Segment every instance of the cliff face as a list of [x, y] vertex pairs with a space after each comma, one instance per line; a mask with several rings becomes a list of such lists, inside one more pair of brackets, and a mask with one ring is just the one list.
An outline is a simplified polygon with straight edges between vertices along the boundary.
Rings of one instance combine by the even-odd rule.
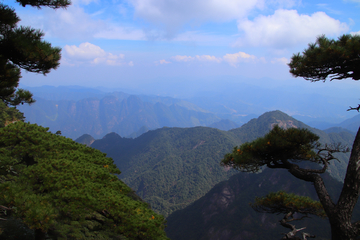
[[[204, 196], [186, 208], [175, 212], [167, 218], [167, 226], [166, 231], [168, 236], [173, 240], [188, 240], [192, 239], [205, 240], [244, 240], [255, 239], [259, 240], [278, 239], [282, 237], [281, 233], [287, 232], [287, 229], [281, 227], [278, 223], [283, 216], [279, 215], [255, 212], [249, 205], [257, 197], [263, 196], [270, 192], [282, 190], [311, 197], [317, 199], [313, 185], [297, 179], [284, 170], [278, 170], [266, 169], [262, 172], [257, 174], [247, 173], [239, 173], [233, 176], [228, 180], [218, 184]], [[298, 228], [303, 227], [307, 227], [306, 232], [317, 235], [317, 239], [324, 239], [329, 238], [330, 229], [327, 220], [314, 217], [305, 219], [294, 223]], [[336, 200], [342, 185], [341, 183], [335, 180], [327, 174], [324, 177], [332, 197]]]

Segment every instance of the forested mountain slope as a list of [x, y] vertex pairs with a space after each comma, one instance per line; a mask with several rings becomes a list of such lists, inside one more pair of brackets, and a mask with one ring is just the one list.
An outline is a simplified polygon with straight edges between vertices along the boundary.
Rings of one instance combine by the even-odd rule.
[[233, 135], [217, 129], [201, 127], [193, 128], [162, 128], [148, 132], [135, 139], [130, 139], [122, 138], [114, 133], [106, 135], [103, 139], [95, 141], [91, 146], [104, 152], [110, 157], [112, 157], [115, 163], [122, 172], [120, 178], [136, 191], [138, 195], [146, 201], [150, 203], [153, 209], [165, 215], [169, 215], [172, 211], [183, 208], [189, 204], [202, 196], [217, 183], [228, 178], [236, 172], [225, 169], [219, 166], [219, 161], [225, 153], [231, 150], [234, 144], [239, 142]]
[[[287, 229], [281, 226], [278, 221], [284, 216], [282, 215], [255, 212], [248, 203], [254, 202], [255, 197], [264, 196], [270, 192], [282, 190], [304, 196], [309, 196], [317, 200], [317, 196], [312, 185], [308, 183], [295, 178], [285, 170], [275, 169], [266, 169], [262, 172], [257, 174], [247, 173], [239, 173], [233, 176], [228, 180], [218, 184], [213, 188], [203, 197], [184, 209], [176, 211], [167, 218], [167, 236], [173, 240], [243, 240], [254, 239], [258, 240], [281, 239], [281, 233], [287, 232]], [[316, 239], [330, 239], [330, 227], [327, 219], [323, 219], [316, 217], [311, 218], [306, 218], [300, 221], [292, 222], [298, 228], [306, 227], [305, 232], [316, 235]], [[342, 186], [340, 182], [325, 174], [324, 180], [331, 196], [336, 201]], [[357, 219], [360, 217], [359, 208], [357, 208], [354, 215]]]
[[[122, 172], [120, 178], [133, 189], [137, 192], [140, 197], [151, 204], [152, 208], [166, 216], [175, 210], [183, 208], [203, 196], [216, 184], [227, 179], [235, 173], [235, 171], [226, 169], [220, 166], [220, 162], [225, 153], [230, 152], [234, 146], [264, 135], [276, 124], [282, 127], [305, 127], [310, 129], [320, 136], [323, 143], [341, 142], [347, 144], [352, 143], [354, 137], [350, 134], [335, 133], [327, 134], [317, 129], [313, 129], [291, 117], [279, 111], [272, 111], [264, 114], [239, 128], [227, 131], [204, 127], [186, 128], [163, 128], [146, 132], [136, 139], [123, 138], [114, 133], [109, 134], [91, 144], [91, 147], [98, 149], [112, 157], [115, 163]], [[339, 162], [330, 165], [330, 174], [341, 181], [345, 172], [348, 156], [339, 154]]]

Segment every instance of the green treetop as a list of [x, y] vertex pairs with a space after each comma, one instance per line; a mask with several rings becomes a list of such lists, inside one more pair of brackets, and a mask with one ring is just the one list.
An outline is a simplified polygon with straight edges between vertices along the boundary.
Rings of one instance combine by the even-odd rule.
[[[17, 25], [20, 20], [12, 8], [0, 2], [0, 98], [5, 104], [14, 106], [25, 103], [33, 103], [32, 95], [28, 90], [18, 89], [19, 81], [21, 77], [21, 68], [29, 72], [40, 73], [46, 75], [51, 69], [55, 69], [59, 66], [59, 62], [61, 57], [61, 48], [53, 47], [49, 43], [41, 39], [45, 35], [39, 30], [34, 29], [30, 27], [19, 26]], [[28, 5], [39, 8], [43, 6], [54, 8], [64, 8], [71, 3], [67, 0], [17, 0], [20, 5], [24, 6]]]
[[[322, 146], [318, 141], [319, 137], [306, 129], [299, 129], [293, 128], [285, 129], [275, 126], [268, 134], [251, 142], [245, 143], [238, 147], [235, 147], [232, 153], [227, 153], [221, 163], [222, 165], [234, 168], [241, 171], [252, 172], [257, 172], [264, 166], [271, 168], [280, 168], [288, 170], [295, 177], [302, 180], [313, 183], [320, 201], [330, 222], [332, 233], [332, 239], [353, 239], [348, 236], [357, 236], [360, 232], [356, 224], [353, 226], [349, 226], [347, 221], [351, 221], [351, 215], [354, 205], [352, 195], [356, 194], [349, 190], [354, 187], [350, 185], [345, 187], [339, 201], [345, 201], [340, 204], [336, 205], [332, 200], [324, 184], [321, 174], [325, 172], [328, 168], [330, 161], [336, 159], [333, 154], [337, 152], [347, 152], [349, 149], [340, 145], [335, 145], [331, 146], [327, 145]], [[352, 152], [352, 157], [359, 155], [354, 155], [354, 146]], [[348, 198], [347, 202], [341, 198]], [[315, 164], [319, 164], [317, 168]]]
[[[307, 227], [296, 229], [295, 225], [288, 223], [290, 222], [300, 220], [311, 215], [322, 217], [327, 217], [320, 202], [311, 199], [311, 198], [288, 193], [281, 191], [273, 193], [270, 193], [264, 197], [256, 198], [254, 203], [250, 206], [255, 210], [259, 212], [272, 213], [281, 214], [285, 214], [283, 218], [280, 220], [280, 224], [284, 227], [292, 230], [286, 234], [282, 239], [300, 239], [295, 235], [300, 231], [305, 229]], [[316, 236], [303, 232], [302, 233], [303, 239], [307, 239], [305, 238], [308, 237], [314, 238]], [[296, 213], [298, 217], [293, 217]]]
[[19, 121], [0, 129], [0, 206], [2, 211], [10, 210], [15, 217], [19, 218], [30, 228], [35, 230], [35, 239], [43, 239], [47, 236], [56, 238], [73, 239], [167, 239], [164, 230], [164, 218], [151, 210], [145, 202], [139, 200], [132, 190], [116, 176], [121, 173], [116, 167], [112, 160], [99, 151], [77, 143], [67, 138], [50, 133], [47, 128]]
[[[335, 159], [331, 154], [341, 149], [331, 149], [327, 146], [321, 147], [318, 141], [319, 137], [315, 134], [306, 129], [299, 129], [293, 128], [285, 129], [275, 126], [268, 134], [251, 142], [244, 143], [239, 147], [235, 147], [232, 153], [227, 153], [221, 163], [225, 166], [229, 166], [241, 171], [251, 172], [255, 172], [259, 171], [261, 167], [266, 166], [270, 168], [280, 168], [291, 169], [296, 167], [296, 171], [301, 170], [296, 163], [302, 161], [320, 163], [324, 165], [322, 169], [316, 170], [311, 170], [311, 172], [323, 173], [327, 169], [329, 160]], [[313, 151], [315, 147], [319, 150], [317, 152]], [[304, 175], [303, 178], [308, 177]]]
[[307, 80], [314, 81], [324, 81], [329, 78], [332, 80], [339, 80], [347, 78], [351, 78], [354, 80], [360, 80], [360, 35], [343, 35], [337, 40], [329, 39], [324, 36], [318, 37], [315, 43], [309, 44], [308, 48], [304, 50], [302, 54], [298, 53], [293, 55], [289, 64], [290, 72], [294, 77], [302, 77]]

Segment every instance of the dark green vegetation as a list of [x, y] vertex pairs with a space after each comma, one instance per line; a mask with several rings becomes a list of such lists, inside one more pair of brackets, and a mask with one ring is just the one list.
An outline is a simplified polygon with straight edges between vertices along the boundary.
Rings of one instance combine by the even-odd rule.
[[[109, 134], [100, 140], [96, 140], [91, 146], [106, 153], [111, 157], [122, 172], [120, 178], [133, 189], [134, 189], [141, 198], [150, 203], [153, 209], [166, 216], [175, 210], [183, 208], [203, 196], [216, 184], [230, 177], [235, 171], [223, 168], [219, 164], [219, 160], [236, 145], [256, 138], [265, 134], [276, 124], [283, 127], [297, 127], [307, 128], [321, 136], [320, 142], [325, 143], [340, 142], [347, 144], [353, 142], [354, 136], [340, 133], [327, 134], [319, 130], [313, 129], [291, 117], [279, 111], [272, 111], [264, 114], [239, 128], [225, 132], [216, 129], [203, 127], [189, 128], [164, 128], [150, 131], [135, 139], [122, 138], [115, 133]], [[330, 174], [342, 182], [345, 172], [348, 158], [348, 154], [339, 154], [340, 161], [330, 165]]]
[[307, 214], [311, 214], [322, 217], [327, 217], [320, 202], [314, 200], [309, 197], [300, 196], [292, 193], [288, 193], [283, 191], [279, 191], [277, 192], [272, 192], [263, 197], [257, 197], [254, 203], [250, 204], [252, 208], [259, 212], [288, 214], [290, 212], [294, 213]]
[[228, 133], [216, 129], [201, 127], [193, 128], [163, 128], [148, 132], [135, 139], [130, 139], [122, 138], [118, 135], [114, 133], [106, 135], [103, 139], [95, 141], [91, 146], [104, 152], [109, 156], [113, 158], [115, 163], [122, 172], [120, 178], [133, 189], [142, 199], [151, 204], [152, 209], [166, 216], [175, 210], [181, 209], [202, 196], [217, 183], [230, 177], [235, 172], [225, 170], [219, 166], [219, 160], [231, 148], [234, 143], [238, 142], [234, 136]]
[[[243, 240], [254, 239], [259, 240], [280, 239], [287, 230], [278, 223], [284, 216], [268, 213], [260, 213], [253, 210], [249, 204], [254, 202], [255, 198], [267, 195], [271, 192], [276, 192], [280, 190], [317, 199], [316, 193], [312, 184], [297, 179], [292, 176], [286, 170], [276, 169], [266, 169], [258, 174], [244, 173], [237, 173], [228, 180], [220, 183], [215, 186], [203, 197], [184, 209], [172, 213], [167, 219], [167, 228], [165, 229], [169, 238], [173, 240], [214, 240], [218, 239], [227, 240]], [[327, 219], [316, 217], [311, 217], [293, 223], [297, 228], [306, 227], [305, 232], [313, 234], [317, 236], [315, 239], [323, 240], [330, 239], [330, 227]], [[342, 184], [331, 177], [326, 173], [324, 177], [325, 183], [329, 190], [330, 195], [335, 198], [339, 196]], [[355, 219], [360, 216], [360, 208], [356, 207], [354, 214]]]
[[[235, 147], [231, 153], [226, 154], [224, 158], [221, 162], [222, 165], [246, 172], [258, 172], [261, 168], [265, 166], [269, 168], [283, 168], [288, 170], [297, 178], [300, 173], [292, 172], [292, 167], [298, 166], [297, 163], [302, 162], [309, 164], [307, 163], [315, 163], [324, 165], [321, 168], [312, 170], [317, 173], [323, 173], [326, 171], [331, 160], [336, 160], [332, 153], [341, 152], [349, 152], [348, 148], [340, 145], [333, 146], [331, 145], [326, 145], [322, 146], [318, 141], [320, 137], [306, 129], [299, 129], [295, 128], [283, 129], [278, 126], [274, 126], [272, 130], [263, 137], [258, 138], [253, 141], [244, 143], [238, 147]], [[297, 167], [294, 171], [299, 169]], [[306, 181], [308, 179], [302, 179]]]
[[[314, 200], [309, 197], [301, 196], [295, 194], [282, 191], [272, 192], [263, 197], [257, 197], [254, 203], [251, 204], [251, 207], [256, 211], [260, 212], [269, 213], [284, 214], [284, 217], [280, 220], [280, 224], [284, 227], [289, 229], [288, 231], [282, 239], [283, 240], [290, 239], [295, 236], [301, 231], [305, 228], [296, 228], [294, 221], [298, 221], [310, 216], [313, 215], [315, 216], [326, 217], [324, 210], [320, 202]], [[305, 237], [309, 237], [314, 238], [317, 236], [304, 232], [300, 232]]]
[[35, 238], [41, 239], [47, 235], [57, 238], [86, 239], [166, 239], [164, 231], [164, 218], [151, 210], [148, 205], [135, 195], [131, 189], [118, 179], [120, 172], [113, 163], [112, 159], [107, 157], [99, 151], [77, 143], [67, 138], [50, 133], [45, 128], [19, 121], [0, 129], [0, 205], [10, 208], [13, 216], [20, 219], [25, 225], [34, 230]]
[[[20, 68], [30, 72], [46, 74], [50, 72], [50, 70], [55, 69], [59, 66], [59, 62], [61, 57], [60, 53], [61, 49], [56, 47], [52, 47], [50, 43], [42, 40], [44, 34], [39, 30], [34, 29], [30, 27], [16, 26], [20, 20], [13, 9], [2, 3], [0, 3], [0, 76], [1, 80], [0, 85], [0, 98], [5, 104], [14, 106], [25, 103], [30, 103], [34, 102], [32, 95], [29, 91], [22, 89], [18, 89], [19, 81], [21, 77], [21, 73]], [[18, 0], [16, 1], [23, 6], [30, 5], [34, 7], [40, 8], [44, 6], [50, 7], [55, 9], [68, 6], [71, 2], [67, 0], [38, 1]]]
[[326, 81], [327, 79], [334, 80], [339, 80], [349, 78], [356, 80], [360, 80], [360, 72], [359, 68], [360, 62], [359, 56], [360, 48], [360, 35], [352, 35], [343, 35], [337, 40], [329, 39], [324, 36], [318, 38], [315, 43], [309, 44], [308, 48], [301, 53], [294, 54], [289, 65], [291, 73], [296, 77], [302, 77], [307, 80], [314, 81]]
[[220, 120], [215, 115], [200, 109], [184, 101], [180, 102], [170, 98], [150, 98], [120, 93], [113, 93], [109, 95], [101, 98], [87, 98], [76, 101], [54, 100], [35, 99], [38, 101], [30, 106], [21, 106], [19, 109], [26, 115], [26, 120], [40, 125], [49, 127], [51, 131], [56, 132], [58, 129], [65, 136], [75, 139], [86, 133], [96, 138], [100, 138], [110, 132], [115, 132], [122, 136], [138, 136], [140, 129], [154, 129], [166, 126], [169, 127], [182, 127], [205, 126]]
[[4, 103], [0, 100], [0, 128], [5, 126], [16, 121], [25, 119], [24, 118], [23, 113], [19, 112], [15, 107], [9, 107]]

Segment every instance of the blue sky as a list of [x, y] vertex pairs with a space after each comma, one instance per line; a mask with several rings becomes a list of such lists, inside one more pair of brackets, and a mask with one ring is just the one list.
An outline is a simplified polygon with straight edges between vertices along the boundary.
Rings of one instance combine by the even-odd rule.
[[[29, 7], [24, 8], [11, 1], [4, 2], [15, 8], [17, 13], [22, 20], [20, 25], [30, 26], [44, 30], [46, 41], [62, 48], [62, 58], [60, 67], [46, 76], [24, 72], [21, 83], [30, 86], [53, 85], [77, 85], [93, 87], [100, 86], [110, 88], [141, 89], [145, 91], [150, 86], [158, 85], [162, 86], [180, 82], [190, 87], [195, 84], [208, 88], [220, 84], [225, 79], [265, 86], [314, 87], [314, 83], [309, 83], [299, 78], [295, 79], [289, 73], [287, 64], [292, 54], [302, 51], [310, 42], [314, 42], [317, 36], [324, 34], [329, 37], [334, 38], [346, 33], [360, 33], [360, 0], [319, 1], [315, 0], [151, 0], [125, 0], [121, 1], [111, 0], [74, 0], [69, 8], [55, 10], [44, 8], [40, 10]], [[331, 83], [334, 88], [353, 89], [359, 89], [358, 85], [351, 80], [340, 83]]]

